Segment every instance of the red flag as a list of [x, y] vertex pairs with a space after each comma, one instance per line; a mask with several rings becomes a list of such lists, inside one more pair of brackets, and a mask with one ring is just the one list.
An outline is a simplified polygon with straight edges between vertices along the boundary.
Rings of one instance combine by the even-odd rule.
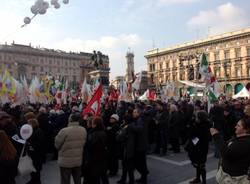
[[96, 90], [93, 96], [86, 107], [83, 111], [82, 115], [84, 116], [85, 115], [88, 113], [93, 113], [95, 115], [100, 115], [101, 108], [101, 104], [102, 90], [102, 84], [100, 84], [98, 88]]
[[149, 94], [148, 99], [154, 101], [156, 100], [156, 92], [153, 90], [149, 90]]

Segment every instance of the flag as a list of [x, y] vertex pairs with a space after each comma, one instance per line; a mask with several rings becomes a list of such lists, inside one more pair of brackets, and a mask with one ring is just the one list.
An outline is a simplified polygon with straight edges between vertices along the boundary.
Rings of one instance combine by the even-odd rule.
[[220, 88], [219, 84], [216, 79], [216, 78], [213, 74], [211, 68], [209, 67], [206, 55], [203, 53], [201, 56], [199, 72], [204, 78], [208, 92], [208, 98], [210, 103], [217, 101], [220, 94]]
[[208, 101], [212, 103], [217, 101], [218, 99], [217, 93], [216, 95], [213, 90], [209, 90], [209, 97], [208, 95], [209, 99], [210, 100]]
[[124, 80], [120, 82], [120, 91], [119, 100], [127, 101], [128, 99], [128, 89], [127, 84], [125, 80]]
[[157, 96], [155, 90], [149, 90], [148, 99], [154, 101], [155, 101]]
[[81, 87], [81, 93], [82, 101], [86, 103], [88, 102], [90, 94], [87, 92], [89, 92], [86, 80], [86, 78], [85, 78], [83, 83]]
[[95, 115], [100, 115], [101, 111], [101, 99], [103, 91], [102, 90], [102, 84], [100, 84], [96, 90], [93, 96], [86, 107], [83, 111], [82, 115], [84, 116], [85, 115], [88, 113], [93, 113]]
[[136, 90], [139, 90], [142, 76], [142, 73], [140, 72], [133, 83], [132, 84], [132, 88]]

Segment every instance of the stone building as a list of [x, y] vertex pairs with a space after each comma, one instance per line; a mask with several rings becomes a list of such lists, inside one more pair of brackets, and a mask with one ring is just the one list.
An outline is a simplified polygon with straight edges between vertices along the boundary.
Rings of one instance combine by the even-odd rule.
[[[68, 80], [69, 84], [76, 85], [86, 77], [89, 81], [90, 79], [89, 73], [96, 70], [92, 58], [93, 53], [86, 53], [82, 52], [78, 53], [70, 52], [66, 52], [59, 50], [50, 49], [42, 48], [35, 48], [30, 45], [20, 45], [14, 43], [10, 45], [0, 45], [0, 63], [5, 65], [13, 76], [18, 79], [24, 75], [29, 82], [32, 78], [36, 76], [40, 78], [46, 75], [50, 75], [58, 79], [64, 79]], [[105, 72], [105, 76], [102, 76], [101, 80], [107, 85], [109, 85], [109, 60], [108, 56], [102, 55], [103, 65], [98, 69]]]
[[153, 88], [157, 88], [166, 84], [167, 81], [173, 82], [181, 89], [181, 84], [177, 81], [182, 80], [191, 81], [201, 83], [199, 72], [199, 58], [202, 52], [206, 54], [212, 71], [220, 83], [221, 88], [227, 95], [231, 95], [235, 94], [241, 90], [244, 85], [250, 90], [250, 28], [237, 31], [225, 33], [220, 35], [212, 36], [207, 38], [186, 43], [163, 49], [155, 49], [148, 51], [146, 55], [149, 81], [149, 85]]
[[133, 53], [129, 51], [130, 52], [127, 52], [126, 56], [126, 60], [127, 64], [126, 62], [127, 67], [126, 70], [126, 74], [125, 78], [127, 82], [129, 82], [133, 81], [134, 73], [135, 75], [134, 70], [134, 53]]

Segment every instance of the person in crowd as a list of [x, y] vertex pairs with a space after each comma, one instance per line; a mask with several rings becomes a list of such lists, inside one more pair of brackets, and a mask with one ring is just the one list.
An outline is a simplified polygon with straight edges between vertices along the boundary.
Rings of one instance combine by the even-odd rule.
[[15, 178], [17, 174], [17, 170], [18, 160], [17, 152], [14, 146], [13, 145], [5, 132], [6, 131], [0, 130], [0, 182], [4, 184], [15, 184]]
[[[214, 103], [212, 108], [210, 109], [209, 116], [212, 122], [214, 128], [215, 128], [220, 131], [222, 136], [224, 137], [225, 134], [224, 129], [225, 124], [224, 111], [221, 105], [220, 105], [218, 100], [217, 99]], [[220, 158], [220, 154], [219, 150], [215, 144], [214, 155], [215, 158]]]
[[169, 124], [169, 140], [172, 147], [173, 152], [176, 153], [180, 153], [180, 130], [181, 122], [180, 114], [179, 114], [177, 106], [171, 103], [169, 112], [170, 112], [168, 124]]
[[17, 154], [20, 155], [22, 148], [22, 144], [19, 143], [13, 139], [12, 138], [13, 136], [18, 135], [18, 129], [16, 125], [12, 120], [12, 118], [9, 114], [4, 111], [0, 111], [0, 130], [4, 130], [10, 140], [14, 146], [17, 151]]
[[244, 109], [244, 114], [245, 116], [250, 117], [250, 105], [246, 105]]
[[83, 150], [87, 135], [86, 131], [84, 127], [79, 126], [79, 119], [81, 115], [79, 114], [80, 113], [70, 114], [68, 126], [60, 130], [58, 134], [55, 139], [55, 146], [58, 150], [58, 164], [60, 168], [61, 182], [59, 183], [64, 184], [70, 184], [70, 179], [72, 174], [72, 176], [75, 184], [80, 184], [81, 182], [81, 167], [83, 156]]
[[85, 151], [87, 152], [87, 156], [85, 162], [85, 164], [84, 183], [89, 184], [99, 184], [101, 181], [103, 184], [107, 184], [109, 183], [107, 175], [107, 137], [103, 123], [102, 119], [99, 117], [94, 117], [91, 128], [88, 133], [88, 137]]
[[46, 159], [46, 153], [48, 153], [50, 149], [51, 151], [53, 148], [53, 133], [50, 127], [49, 122], [49, 118], [45, 107], [40, 107], [39, 110], [37, 117], [37, 120], [39, 124], [39, 127], [43, 132], [46, 144], [44, 147], [45, 148], [44, 161], [45, 163]]
[[133, 111], [133, 122], [130, 124], [128, 126], [135, 135], [135, 160], [135, 168], [137, 169], [141, 176], [138, 180], [137, 178], [136, 181], [138, 183], [146, 184], [147, 182], [147, 176], [149, 172], [147, 166], [146, 158], [147, 146], [147, 125], [143, 119], [142, 110], [140, 107], [136, 107]]
[[46, 145], [45, 139], [43, 131], [39, 128], [39, 124], [37, 120], [38, 119], [30, 119], [26, 122], [33, 127], [33, 132], [31, 136], [27, 141], [28, 141], [28, 154], [31, 158], [33, 162], [34, 167], [36, 170], [36, 172], [33, 172], [29, 175], [31, 175], [30, 181], [26, 184], [40, 184], [41, 182], [40, 178], [40, 174], [44, 160], [45, 154], [45, 146], [43, 145]]
[[167, 111], [163, 109], [163, 104], [161, 101], [157, 101], [156, 104], [156, 108], [157, 112], [155, 118], [156, 127], [157, 131], [157, 136], [155, 152], [156, 154], [160, 154], [162, 156], [166, 154], [167, 152], [167, 143], [168, 119], [168, 113]]
[[244, 110], [242, 105], [240, 101], [236, 100], [233, 105], [233, 110], [234, 116], [236, 120], [236, 122], [237, 122], [244, 117]]
[[235, 127], [237, 123], [234, 115], [232, 111], [232, 110], [231, 106], [227, 105], [224, 108], [224, 115], [225, 123], [223, 128], [224, 130], [224, 140], [227, 141], [230, 139], [234, 136], [235, 136]]
[[236, 137], [233, 138], [226, 142], [223, 139], [223, 138], [218, 130], [214, 128], [209, 129], [212, 135], [216, 145], [218, 146], [221, 153], [221, 161], [219, 170], [216, 176], [217, 182], [221, 184], [231, 183], [244, 184], [250, 184], [250, 180], [247, 179], [247, 174], [249, 174], [250, 164], [250, 117], [245, 117], [239, 120], [235, 128], [235, 133]]
[[120, 179], [120, 180], [117, 181], [118, 184], [125, 184], [127, 179], [127, 174], [129, 178], [129, 184], [134, 184], [134, 165], [135, 159], [134, 161], [135, 155], [136, 139], [135, 135], [132, 130], [129, 126], [133, 121], [133, 108], [131, 107], [129, 107], [126, 113], [125, 113], [123, 122], [120, 127], [120, 130], [117, 136], [117, 140], [121, 145], [122, 143], [122, 175]]
[[202, 179], [202, 184], [206, 184], [206, 171], [205, 167], [207, 159], [208, 150], [209, 146], [210, 134], [209, 130], [210, 122], [208, 118], [208, 114], [205, 111], [201, 110], [196, 113], [196, 118], [192, 123], [188, 125], [188, 141], [186, 146], [185, 149], [187, 152], [192, 164], [196, 169], [196, 176], [193, 180], [188, 183], [192, 184], [201, 183], [201, 177]]
[[110, 122], [107, 126], [106, 128], [107, 138], [108, 157], [108, 166], [109, 174], [110, 176], [114, 176], [117, 175], [118, 169], [118, 160], [119, 146], [117, 141], [116, 138], [117, 133], [119, 129], [119, 116], [116, 114], [112, 114], [110, 118]]

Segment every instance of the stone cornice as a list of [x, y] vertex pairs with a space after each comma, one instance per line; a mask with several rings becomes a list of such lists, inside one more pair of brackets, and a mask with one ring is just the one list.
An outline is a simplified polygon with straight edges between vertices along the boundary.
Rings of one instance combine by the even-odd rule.
[[246, 28], [238, 31], [230, 32], [218, 35], [207, 37], [209, 38], [202, 39], [184, 43], [182, 44], [171, 47], [165, 48], [166, 49], [161, 49], [157, 48], [152, 50], [149, 50], [145, 56], [147, 58], [153, 57], [161, 55], [173, 53], [189, 49], [194, 49], [200, 47], [217, 43], [219, 43], [235, 39], [242, 37], [250, 36], [250, 28]]

